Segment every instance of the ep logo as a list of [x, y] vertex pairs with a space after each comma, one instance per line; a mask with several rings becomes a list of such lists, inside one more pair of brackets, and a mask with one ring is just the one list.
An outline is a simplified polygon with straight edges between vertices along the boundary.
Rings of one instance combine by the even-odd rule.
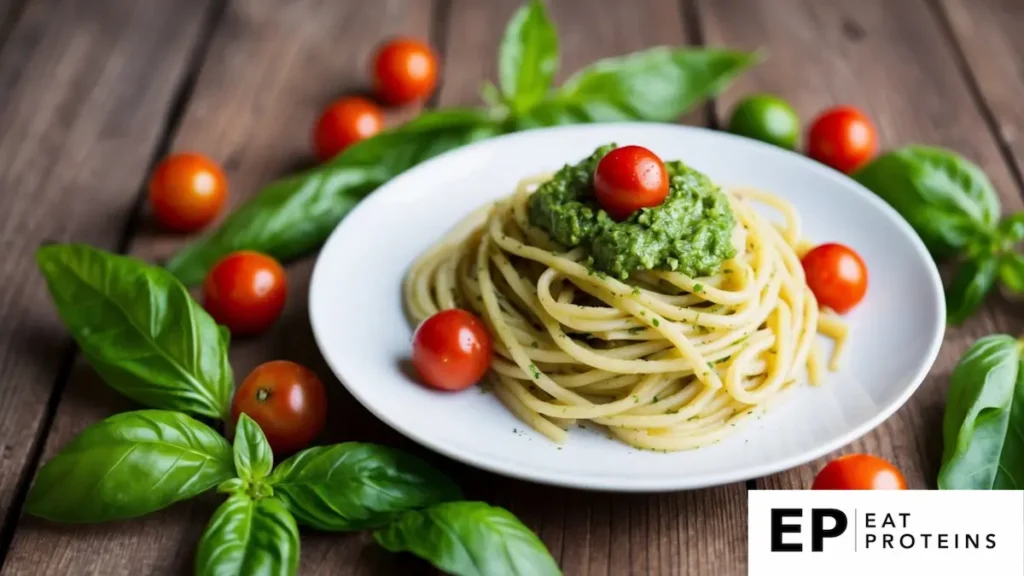
[[813, 508], [806, 510], [799, 508], [770, 508], [770, 548], [772, 552], [803, 552], [808, 539], [804, 534], [809, 535], [810, 552], [823, 552], [825, 539], [840, 537], [846, 531], [849, 524], [848, 517], [843, 511], [833, 508]]
[[999, 490], [985, 491], [865, 491], [753, 490], [748, 493], [748, 576], [821, 576], [857, 576], [881, 574], [988, 574], [1024, 576], [1024, 557], [1019, 543], [1024, 542], [1024, 491]]

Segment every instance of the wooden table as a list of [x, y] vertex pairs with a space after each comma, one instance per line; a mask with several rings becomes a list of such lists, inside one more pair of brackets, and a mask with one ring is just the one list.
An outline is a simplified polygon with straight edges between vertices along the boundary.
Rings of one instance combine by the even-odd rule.
[[[79, 241], [157, 261], [171, 253], [184, 239], [155, 231], [143, 201], [146, 177], [155, 161], [171, 150], [198, 149], [223, 163], [231, 183], [231, 201], [238, 204], [263, 183], [310, 164], [309, 130], [319, 111], [335, 96], [368, 88], [366, 62], [375, 43], [398, 32], [428, 38], [443, 56], [444, 82], [428, 106], [476, 105], [481, 82], [494, 78], [496, 49], [505, 24], [520, 0], [0, 0], [0, 275], [0, 558], [3, 574], [174, 574], [190, 572], [196, 543], [217, 499], [211, 495], [136, 521], [81, 527], [55, 526], [20, 514], [25, 493], [38, 465], [87, 425], [132, 405], [106, 388], [80, 358], [52, 308], [34, 263], [33, 251], [43, 241]], [[951, 147], [982, 165], [1000, 192], [1005, 211], [1020, 211], [1024, 154], [1024, 1], [1013, 0], [551, 0], [551, 12], [560, 30], [563, 77], [592, 60], [661, 44], [703, 44], [766, 49], [771, 56], [717, 100], [682, 119], [691, 124], [718, 126], [738, 97], [753, 91], [769, 91], [787, 98], [805, 120], [829, 104], [848, 103], [861, 107], [877, 122], [883, 147], [919, 142]], [[424, 454], [459, 480], [469, 496], [508, 507], [539, 533], [567, 574], [743, 574], [746, 566], [746, 496], [749, 489], [806, 487], [822, 461], [751, 482], [698, 491], [647, 495], [620, 495], [551, 488], [503, 478]], [[965, 327], [949, 330], [938, 361], [924, 385], [894, 417], [844, 450], [872, 452], [896, 462], [914, 488], [934, 488], [941, 450], [940, 425], [949, 373], [963, 349], [974, 339], [997, 330], [1017, 334], [1024, 330], [1024, 309], [995, 296]], [[356, 439], [387, 443], [425, 454], [369, 415], [333, 381], [314, 344], [306, 315], [305, 295], [313, 258], [289, 267], [292, 296], [284, 317], [271, 334], [233, 344], [232, 359], [237, 375], [268, 359], [287, 358], [314, 367], [333, 391], [329, 441]], [[301, 574], [430, 574], [422, 562], [381, 552], [367, 535], [304, 534]]]

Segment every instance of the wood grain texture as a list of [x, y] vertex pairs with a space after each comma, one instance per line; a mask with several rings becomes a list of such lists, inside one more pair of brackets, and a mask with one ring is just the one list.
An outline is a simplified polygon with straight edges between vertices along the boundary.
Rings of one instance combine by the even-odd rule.
[[[241, 0], [230, 3], [217, 26], [190, 100], [172, 142], [172, 150], [198, 150], [223, 164], [231, 185], [230, 202], [234, 205], [255, 194], [263, 183], [311, 164], [310, 131], [322, 107], [342, 93], [369, 88], [365, 70], [370, 51], [379, 39], [399, 31], [425, 37], [430, 19], [431, 3], [396, 1], [368, 2]], [[59, 526], [23, 517], [4, 568], [4, 574], [88, 574], [119, 575], [192, 573], [195, 547], [219, 497], [213, 494], [179, 505], [145, 518], [98, 526]], [[311, 260], [290, 269], [290, 304], [279, 325], [264, 337], [234, 342], [231, 351], [236, 378], [240, 380], [257, 364], [282, 357], [313, 366], [322, 376], [329, 374], [316, 351], [305, 312]], [[89, 367], [77, 362], [46, 442], [45, 457], [51, 456], [84, 427], [112, 413], [132, 409], [131, 403], [105, 388]], [[362, 550], [368, 547], [365, 538], [315, 537], [303, 537], [303, 574], [335, 573], [350, 566], [365, 566], [362, 574], [388, 573], [388, 565], [378, 563]], [[182, 237], [159, 232], [146, 211], [129, 252], [146, 260], [159, 260], [185, 241]], [[108, 205], [89, 210], [90, 224], [101, 228], [114, 210]], [[158, 3], [168, 8], [160, 26], [167, 26], [183, 7], [176, 3]], [[142, 180], [140, 171], [132, 182], [124, 207], [130, 207]], [[126, 151], [105, 150], [105, 162], [123, 161]], [[124, 138], [126, 146], [138, 146], [140, 137]], [[132, 34], [156, 33], [137, 29]], [[134, 80], [126, 85], [141, 89]], [[72, 196], [63, 190], [63, 201]]]
[[2, 47], [10, 32], [14, 27], [18, 20], [25, 5], [28, 0], [0, 0], [0, 47]]
[[[838, 0], [781, 0], [770, 3], [735, 0], [700, 0], [698, 8], [708, 43], [745, 48], [763, 47], [771, 54], [767, 61], [736, 83], [720, 100], [715, 112], [722, 118], [740, 96], [755, 91], [773, 92], [787, 98], [807, 124], [823, 108], [841, 103], [859, 106], [876, 122], [883, 149], [917, 142], [952, 148], [981, 165], [1000, 191], [1005, 213], [1022, 208], [1020, 194], [964, 78], [955, 65], [956, 56], [934, 11], [920, 0], [863, 0], [855, 3]], [[840, 452], [870, 452], [889, 459], [903, 471], [912, 488], [934, 488], [942, 450], [941, 425], [949, 374], [965, 348], [977, 338], [993, 332], [1021, 333], [1024, 329], [1024, 313], [994, 295], [985, 308], [961, 328], [949, 328], [937, 362], [913, 398], [884, 424]], [[757, 481], [762, 488], [806, 488], [826, 459]]]
[[[746, 503], [744, 486], [739, 484], [708, 490], [650, 495], [624, 495], [567, 490], [525, 483], [456, 465], [451, 468], [469, 496], [507, 507], [540, 535], [567, 575], [600, 574], [718, 574], [726, 576], [745, 573]], [[616, 56], [657, 45], [686, 44], [686, 26], [678, 3], [655, 0], [628, 3], [615, 0], [558, 0], [548, 4], [558, 30], [563, 57], [558, 82], [598, 58]], [[504, 25], [520, 2], [516, 0], [483, 3], [473, 0], [454, 0], [445, 48], [447, 72], [438, 105], [477, 104], [479, 86], [486, 80], [497, 82], [496, 56]], [[700, 109], [686, 118], [700, 123], [704, 114]]]
[[[71, 353], [71, 340], [58, 321], [34, 262], [34, 250], [44, 241], [80, 241], [112, 249], [119, 242], [131, 214], [167, 112], [184, 73], [208, 5], [206, 0], [186, 0], [173, 6], [163, 3], [138, 3], [127, 0], [98, 0], [91, 3], [38, 0], [25, 7], [0, 51], [0, 241], [4, 254], [0, 268], [4, 281], [0, 293], [0, 452], [0, 544], [4, 546], [17, 515], [13, 500], [39, 442], [55, 384]], [[19, 2], [5, 2], [5, 8], [14, 11]]]
[[965, 59], [966, 72], [974, 83], [999, 137], [1013, 161], [1019, 185], [1024, 179], [1024, 99], [1024, 45], [1024, 3], [1017, 0], [937, 0]]

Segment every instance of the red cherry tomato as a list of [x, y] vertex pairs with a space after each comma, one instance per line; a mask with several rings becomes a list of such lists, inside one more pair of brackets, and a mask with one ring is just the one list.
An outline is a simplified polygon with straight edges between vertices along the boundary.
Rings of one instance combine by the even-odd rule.
[[233, 430], [241, 413], [245, 413], [259, 424], [274, 452], [280, 455], [295, 452], [308, 446], [322, 430], [326, 419], [327, 407], [326, 393], [321, 382], [312, 371], [297, 363], [281, 360], [264, 363], [250, 373], [238, 388], [233, 399], [231, 411]]
[[377, 51], [373, 60], [373, 67], [375, 91], [382, 100], [391, 104], [398, 105], [424, 99], [432, 93], [436, 84], [438, 69], [437, 57], [429, 46], [417, 40], [409, 38], [396, 38], [385, 43]]
[[840, 314], [847, 312], [862, 300], [867, 290], [868, 280], [868, 272], [865, 263], [855, 251], [843, 244], [829, 243], [817, 246], [806, 254], [802, 260], [807, 284], [820, 304], [828, 307]]
[[827, 464], [817, 475], [811, 488], [815, 490], [907, 490], [907, 484], [901, 472], [894, 466], [885, 460], [871, 455], [863, 454], [853, 454], [840, 457]]
[[855, 108], [846, 106], [829, 109], [817, 117], [811, 126], [808, 136], [808, 156], [845, 173], [851, 173], [877, 153], [877, 136], [875, 127], [864, 113]]
[[437, 313], [427, 319], [416, 329], [413, 339], [412, 361], [424, 384], [435, 389], [450, 391], [462, 390], [479, 381], [490, 367], [492, 353], [491, 339], [483, 322], [471, 313], [461, 309], [448, 309]]
[[218, 215], [224, 203], [228, 189], [227, 179], [220, 167], [207, 157], [193, 153], [178, 153], [167, 157], [158, 164], [149, 182], [148, 198], [156, 220], [167, 229], [182, 232], [194, 231], [206, 225]]
[[347, 147], [356, 142], [373, 136], [382, 130], [384, 124], [383, 113], [375, 103], [360, 97], [347, 97], [336, 101], [326, 108], [316, 124], [313, 137], [315, 152], [321, 161], [329, 160]]
[[604, 210], [615, 220], [623, 220], [641, 208], [659, 206], [669, 194], [669, 178], [664, 164], [660, 158], [648, 149], [638, 146], [626, 146], [612, 150], [599, 161], [594, 174], [594, 189], [597, 201]]
[[205, 308], [218, 323], [227, 326], [234, 335], [248, 335], [263, 332], [274, 323], [284, 308], [287, 292], [286, 277], [282, 266], [274, 259], [261, 253], [249, 251], [239, 251], [230, 254], [218, 262], [208, 273], [203, 286]]

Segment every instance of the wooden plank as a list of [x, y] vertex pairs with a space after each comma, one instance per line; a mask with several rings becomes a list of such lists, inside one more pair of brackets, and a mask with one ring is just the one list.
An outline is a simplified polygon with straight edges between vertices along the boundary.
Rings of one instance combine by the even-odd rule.
[[[59, 376], [70, 358], [72, 342], [59, 323], [34, 262], [34, 250], [44, 241], [78, 241], [115, 249], [134, 210], [139, 191], [173, 99], [180, 86], [209, 4], [206, 0], [189, 0], [175, 4], [137, 3], [130, 0], [99, 0], [89, 3], [37, 0], [27, 5], [0, 51], [0, 244], [5, 247], [0, 272], [5, 279], [0, 298], [0, 454], [0, 560], [18, 515], [18, 490], [32, 474], [24, 471], [32, 461], [52, 410], [48, 406]], [[6, 2], [12, 17], [18, 2]]]
[[[648, 495], [620, 495], [577, 491], [534, 485], [456, 466], [455, 475], [471, 497], [506, 506], [540, 535], [567, 574], [745, 574], [746, 507], [744, 485], [738, 484], [712, 490]], [[561, 0], [549, 3], [561, 42], [562, 66], [558, 76], [560, 81], [597, 58], [620, 55], [657, 45], [678, 45], [686, 42], [685, 23], [678, 3], [653, 0], [626, 3], [614, 0]], [[478, 89], [484, 80], [497, 81], [496, 55], [506, 21], [520, 4], [519, 0], [483, 3], [473, 0], [453, 1], [446, 45], [446, 75], [439, 102], [443, 106], [478, 103]], [[700, 123], [704, 114], [700, 109], [686, 118]]]
[[0, 0], [0, 49], [3, 46], [6, 39], [18, 20], [25, 5], [28, 0]]
[[[368, 89], [366, 66], [370, 51], [378, 40], [399, 31], [425, 37], [430, 23], [431, 3], [394, 0], [375, 2], [240, 0], [230, 3], [217, 26], [192, 95], [170, 148], [200, 151], [223, 163], [230, 182], [230, 201], [235, 205], [254, 194], [263, 183], [312, 163], [309, 134], [320, 110], [332, 99], [347, 91]], [[9, 554], [5, 574], [176, 574], [191, 573], [195, 547], [219, 497], [211, 494], [199, 500], [178, 505], [146, 518], [99, 526], [58, 526], [24, 517]], [[231, 353], [237, 380], [243, 378], [254, 365], [277, 358], [291, 359], [313, 367], [334, 390], [340, 389], [319, 357], [307, 322], [306, 301], [311, 260], [290, 269], [291, 298], [281, 322], [267, 336], [234, 342]], [[131, 404], [105, 388], [90, 368], [80, 363], [75, 368], [46, 443], [45, 457], [51, 456], [81, 429], [112, 413], [132, 408]], [[336, 573], [339, 567], [361, 566], [364, 574], [388, 573], [389, 565], [374, 561], [366, 536], [308, 535], [303, 537], [302, 574]], [[185, 241], [182, 237], [159, 232], [145, 213], [130, 253], [153, 261], [161, 258]], [[361, 429], [342, 426], [331, 440], [365, 438]], [[181, 3], [155, 3], [166, 7], [160, 26], [166, 26], [182, 8]], [[104, 162], [124, 161], [117, 151], [105, 150]], [[167, 41], [168, 32], [148, 30], [154, 41]], [[138, 174], [131, 184], [132, 198], [142, 179]], [[139, 138], [124, 138], [126, 147], [137, 146]], [[380, 554], [384, 561], [393, 563], [395, 556]], [[15, 332], [23, 337], [28, 331], [23, 328]], [[344, 411], [332, 411], [332, 420]], [[91, 221], [100, 226], [103, 217]]]
[[1021, 98], [1024, 91], [1024, 29], [1024, 4], [1018, 0], [939, 0], [939, 4], [964, 57], [966, 72], [974, 83], [1007, 154], [1013, 159], [1018, 184], [1024, 185], [1024, 102]]
[[[1020, 210], [1022, 203], [1014, 181], [955, 62], [954, 49], [944, 36], [936, 14], [921, 0], [863, 0], [855, 3], [838, 0], [783, 0], [769, 4], [729, 0], [700, 0], [698, 9], [709, 43], [745, 48], [765, 47], [771, 58], [743, 78], [720, 100], [715, 112], [722, 118], [740, 96], [755, 91], [767, 91], [786, 97], [808, 123], [820, 109], [843, 102], [861, 107], [877, 124], [883, 149], [916, 142], [950, 147], [980, 164], [999, 190], [1005, 212]], [[977, 338], [993, 332], [1022, 333], [1024, 323], [1018, 314], [1010, 314], [1010, 305], [993, 296], [986, 307], [960, 329], [949, 328], [940, 355], [925, 382], [905, 406], [874, 431], [841, 451], [872, 452], [897, 464], [913, 488], [934, 487], [941, 456], [941, 425], [949, 374], [964, 349]], [[757, 481], [764, 488], [805, 488], [828, 458]]]

